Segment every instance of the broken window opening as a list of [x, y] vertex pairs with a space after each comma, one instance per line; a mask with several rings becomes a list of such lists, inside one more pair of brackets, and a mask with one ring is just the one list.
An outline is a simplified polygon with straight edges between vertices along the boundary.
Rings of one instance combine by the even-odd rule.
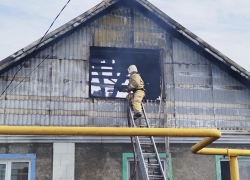
[[118, 98], [126, 98], [127, 93], [123, 92], [119, 92], [119, 89], [128, 85], [129, 79], [128, 71], [127, 70], [129, 66], [133, 64], [137, 66], [138, 71], [141, 76], [143, 80], [146, 91], [146, 100], [155, 100], [159, 99], [160, 95], [160, 50], [145, 49], [123, 48], [118, 48], [96, 47], [92, 46], [90, 49], [90, 88], [90, 97]]

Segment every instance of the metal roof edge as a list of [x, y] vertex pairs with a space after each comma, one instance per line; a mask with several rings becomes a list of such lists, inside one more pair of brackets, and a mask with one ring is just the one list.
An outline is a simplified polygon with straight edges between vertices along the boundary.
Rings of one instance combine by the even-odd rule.
[[[54, 143], [58, 142], [71, 143], [131, 143], [130, 137], [112, 136], [45, 136], [23, 135], [0, 135], [0, 143]], [[222, 131], [222, 135], [221, 138], [214, 142], [214, 144], [250, 144], [250, 132], [248, 131]], [[173, 144], [183, 144], [196, 143], [202, 139], [203, 138], [191, 137], [170, 137], [170, 143]], [[156, 144], [157, 143], [165, 143], [165, 138], [163, 137], [155, 137]]]

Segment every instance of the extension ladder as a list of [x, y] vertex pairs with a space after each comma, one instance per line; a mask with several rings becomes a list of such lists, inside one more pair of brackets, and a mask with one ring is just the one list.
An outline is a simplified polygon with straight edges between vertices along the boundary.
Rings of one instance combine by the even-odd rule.
[[[135, 143], [136, 150], [136, 154], [140, 169], [141, 170], [142, 180], [167, 180], [163, 168], [156, 146], [154, 139], [152, 136], [135, 136], [133, 142], [134, 143]], [[142, 109], [143, 115], [142, 117], [135, 120], [133, 119], [133, 115], [131, 107], [129, 107], [129, 111], [131, 123], [132, 128], [133, 127], [150, 128], [150, 127], [145, 110], [143, 104], [142, 105]]]

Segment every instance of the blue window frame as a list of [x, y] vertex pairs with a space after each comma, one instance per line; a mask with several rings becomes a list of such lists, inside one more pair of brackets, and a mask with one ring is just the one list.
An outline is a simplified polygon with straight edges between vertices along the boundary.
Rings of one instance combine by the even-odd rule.
[[[15, 173], [22, 171], [21, 173], [26, 174], [26, 179], [31, 180], [35, 180], [35, 176], [36, 160], [36, 154], [24, 154], [26, 155], [20, 154], [0, 154], [0, 171], [1, 175], [6, 177], [5, 179], [9, 180], [11, 176]], [[25, 173], [24, 171], [25, 169]]]

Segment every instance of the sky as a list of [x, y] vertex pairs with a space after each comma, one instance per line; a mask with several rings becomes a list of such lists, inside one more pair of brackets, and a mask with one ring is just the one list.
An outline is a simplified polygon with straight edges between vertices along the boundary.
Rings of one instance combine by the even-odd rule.
[[[247, 70], [250, 71], [250, 43], [250, 0], [174, 0], [148, 0], [173, 19], [208, 43]], [[56, 16], [68, 0], [53, 0], [53, 4], [51, 0], [26, 0], [22, 1], [18, 0], [0, 0], [0, 60], [1, 60], [33, 42], [44, 35], [44, 34]], [[53, 26], [51, 31], [61, 26], [101, 2], [100, 0], [71, 0], [67, 7], [66, 7]]]

